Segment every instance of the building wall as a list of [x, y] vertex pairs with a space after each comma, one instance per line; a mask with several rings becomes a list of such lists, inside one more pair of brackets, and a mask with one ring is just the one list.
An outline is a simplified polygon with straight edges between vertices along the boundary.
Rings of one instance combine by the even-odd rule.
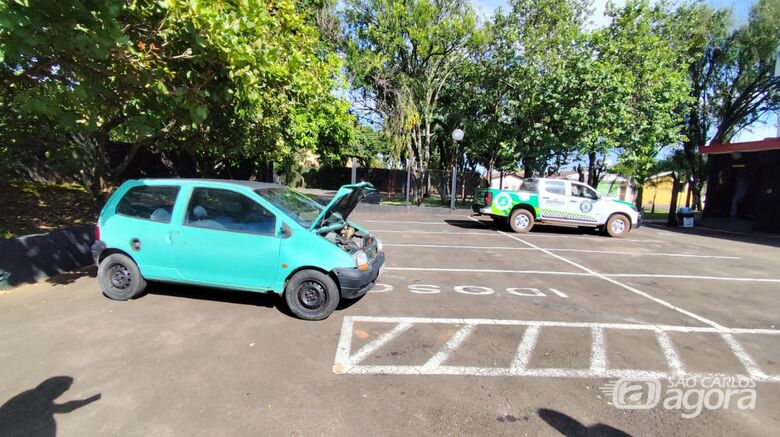
[[[671, 203], [673, 180], [671, 176], [663, 176], [649, 182], [645, 183], [643, 195], [643, 208], [648, 211], [652, 210], [654, 203], [656, 212], [663, 211], [668, 211]], [[680, 197], [684, 205], [685, 200], [685, 194], [688, 190], [684, 190]]]
[[780, 233], [780, 149], [760, 152], [748, 152], [737, 154], [720, 154], [710, 155], [708, 162], [708, 187], [704, 213], [705, 217], [732, 217], [753, 221], [753, 228], [757, 231]]

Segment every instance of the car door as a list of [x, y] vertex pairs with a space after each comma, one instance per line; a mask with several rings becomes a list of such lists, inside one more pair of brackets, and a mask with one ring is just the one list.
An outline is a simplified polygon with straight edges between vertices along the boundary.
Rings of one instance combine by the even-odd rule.
[[281, 238], [276, 233], [277, 218], [256, 200], [240, 192], [222, 188], [194, 187], [191, 192], [180, 228], [173, 238], [174, 258], [179, 274], [186, 280], [200, 283], [252, 289], [268, 289], [275, 283]]
[[597, 192], [590, 187], [584, 184], [576, 182], [570, 182], [570, 193], [567, 205], [567, 210], [571, 219], [579, 222], [590, 223], [595, 223], [599, 222], [599, 214], [603, 211], [602, 204], [603, 202]]
[[567, 214], [567, 204], [569, 200], [567, 195], [566, 186], [566, 181], [560, 180], [541, 180], [541, 186], [539, 203], [540, 205], [540, 214], [542, 219], [553, 220], [566, 220]]

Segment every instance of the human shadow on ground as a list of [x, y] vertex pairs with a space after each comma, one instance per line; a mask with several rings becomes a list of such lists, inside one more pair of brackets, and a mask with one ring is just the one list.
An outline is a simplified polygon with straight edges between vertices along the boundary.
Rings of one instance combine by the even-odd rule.
[[568, 437], [631, 437], [631, 435], [611, 426], [601, 423], [590, 426], [585, 425], [573, 418], [563, 413], [554, 410], [546, 409], [539, 409], [536, 413], [548, 424], [562, 434]]
[[66, 392], [72, 386], [73, 378], [69, 376], [57, 376], [45, 380], [36, 387], [18, 394], [0, 406], [0, 435], [6, 437], [52, 437], [56, 435], [56, 425], [55, 414], [66, 414], [100, 399], [102, 394], [97, 394], [85, 399], [68, 401], [63, 403], [56, 403], [55, 400]]

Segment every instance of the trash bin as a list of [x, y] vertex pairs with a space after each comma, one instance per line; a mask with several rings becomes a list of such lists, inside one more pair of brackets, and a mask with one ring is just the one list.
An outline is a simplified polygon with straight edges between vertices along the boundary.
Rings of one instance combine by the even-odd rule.
[[690, 228], [694, 227], [694, 212], [691, 208], [685, 207], [681, 207], [683, 208], [679, 208], [677, 214], [678, 224], [686, 228]]

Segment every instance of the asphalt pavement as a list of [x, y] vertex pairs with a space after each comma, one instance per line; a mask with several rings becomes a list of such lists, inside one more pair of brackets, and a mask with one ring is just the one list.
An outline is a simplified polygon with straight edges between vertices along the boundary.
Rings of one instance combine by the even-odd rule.
[[[526, 236], [496, 229], [489, 219], [467, 216], [468, 212], [423, 212], [401, 208], [358, 211], [352, 219], [378, 235], [384, 242], [388, 265], [375, 288], [359, 301], [346, 303], [324, 322], [304, 322], [291, 317], [280, 298], [270, 295], [155, 283], [143, 297], [124, 303], [102, 297], [92, 268], [14, 289], [0, 297], [0, 435], [133, 435], [561, 435], [776, 435], [780, 418], [780, 253], [776, 240], [643, 227], [621, 240], [574, 228], [538, 227]], [[728, 407], [718, 403], [716, 392], [696, 415], [696, 396], [705, 396], [714, 379], [722, 385], [747, 380], [756, 402], [736, 402], [745, 392], [737, 393]], [[637, 409], [615, 404], [631, 392], [616, 393], [616, 380], [646, 384]], [[697, 391], [679, 408], [664, 406], [675, 383], [693, 382]], [[656, 406], [641, 406], [653, 387], [660, 387]]]

